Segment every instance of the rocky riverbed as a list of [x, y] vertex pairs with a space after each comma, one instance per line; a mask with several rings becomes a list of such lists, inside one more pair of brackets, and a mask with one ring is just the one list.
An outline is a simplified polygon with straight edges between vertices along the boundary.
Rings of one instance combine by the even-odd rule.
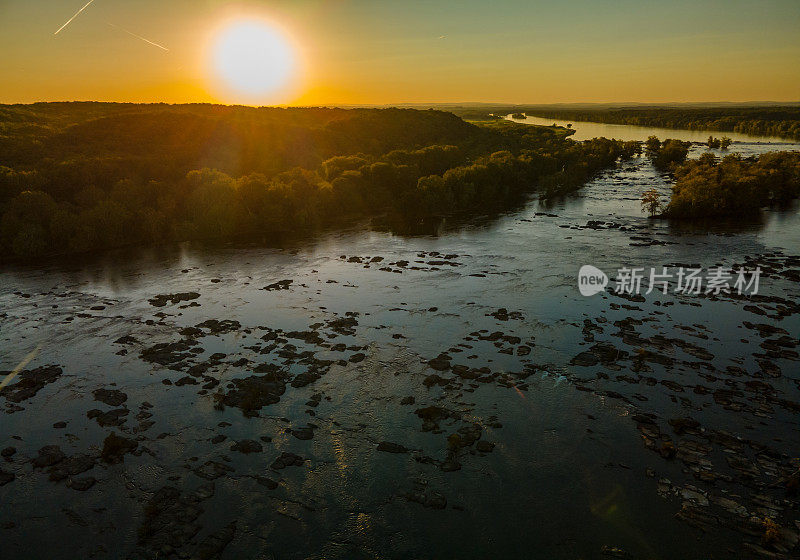
[[[760, 223], [697, 229], [643, 219], [637, 206], [642, 190], [655, 186], [665, 193], [669, 181], [640, 158], [593, 181], [577, 197], [545, 205], [535, 201], [518, 211], [479, 224], [452, 226], [436, 237], [402, 238], [379, 232], [340, 232], [282, 249], [183, 247], [4, 271], [0, 276], [1, 380], [26, 357], [30, 359], [0, 393], [0, 533], [8, 556], [64, 558], [483, 558], [487, 557], [596, 558], [796, 558], [800, 528], [800, 373], [798, 367], [800, 324], [800, 218], [796, 210], [768, 213]], [[623, 266], [761, 266], [759, 295], [614, 294], [613, 289], [586, 299], [577, 292], [577, 269], [587, 263], [612, 273]]]

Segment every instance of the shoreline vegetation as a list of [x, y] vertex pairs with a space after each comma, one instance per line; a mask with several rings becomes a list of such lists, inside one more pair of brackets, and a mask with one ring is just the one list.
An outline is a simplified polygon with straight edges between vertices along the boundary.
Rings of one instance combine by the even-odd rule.
[[[696, 159], [686, 160], [692, 143], [673, 139], [660, 140], [652, 135], [645, 143], [645, 152], [658, 171], [667, 172], [674, 178], [670, 200], [666, 205], [662, 205], [654, 188], [645, 192], [642, 199], [643, 209], [652, 217], [680, 219], [698, 219], [738, 217], [742, 218], [755, 216], [762, 208], [782, 208], [800, 196], [800, 152], [777, 151], [765, 153], [755, 157], [745, 158], [738, 154], [728, 154], [721, 158], [708, 151]], [[724, 150], [728, 143], [710, 137], [707, 146]]]
[[436, 215], [478, 215], [522, 199], [534, 190], [550, 197], [575, 191], [597, 172], [637, 153], [640, 144], [601, 138], [578, 143], [568, 138], [572, 131], [556, 127], [535, 127], [504, 122], [468, 123], [453, 114], [435, 110], [390, 109], [262, 108], [192, 105], [84, 103], [43, 103], [0, 107], [0, 260], [15, 260], [188, 240], [264, 239], [293, 232], [314, 232], [360, 218], [390, 215], [395, 222], [414, 223]]

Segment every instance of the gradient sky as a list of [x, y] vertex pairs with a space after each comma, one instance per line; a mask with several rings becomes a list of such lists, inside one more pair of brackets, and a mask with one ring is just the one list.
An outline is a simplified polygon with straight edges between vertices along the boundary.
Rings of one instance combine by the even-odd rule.
[[[0, 103], [54, 100], [164, 101], [171, 102], [237, 102], [220, 91], [209, 71], [207, 49], [213, 31], [233, 15], [255, 14], [272, 20], [294, 39], [302, 59], [296, 91], [286, 98], [263, 100], [290, 104], [349, 104], [421, 102], [466, 102], [551, 103], [557, 102], [800, 101], [800, 0], [656, 1], [642, 0], [460, 1], [301, 0], [228, 2], [219, 0], [96, 0], [56, 37], [52, 34], [88, 0], [0, 0]], [[170, 48], [169, 53], [133, 37], [109, 22]]]

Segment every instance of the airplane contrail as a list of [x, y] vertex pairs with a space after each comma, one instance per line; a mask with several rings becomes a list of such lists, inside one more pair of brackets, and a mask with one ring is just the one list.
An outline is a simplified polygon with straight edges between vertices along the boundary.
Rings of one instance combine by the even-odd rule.
[[115, 28], [119, 29], [130, 35], [143, 41], [149, 44], [159, 48], [169, 53], [169, 49], [159, 44], [149, 40], [122, 27], [114, 24], [110, 22], [106, 22], [111, 26]]
[[94, 0], [90, 0], [79, 10], [65, 23], [54, 33], [54, 37], [66, 27], [81, 13], [90, 5], [94, 2]]

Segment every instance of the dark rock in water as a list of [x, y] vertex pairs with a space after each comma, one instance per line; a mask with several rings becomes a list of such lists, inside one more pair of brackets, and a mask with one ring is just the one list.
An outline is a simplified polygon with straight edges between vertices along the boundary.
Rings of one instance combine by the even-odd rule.
[[56, 422], [53, 424], [53, 428], [58, 429], [62, 429], [66, 427], [67, 425], [67, 423], [63, 421], [58, 421], [60, 422]]
[[318, 380], [321, 376], [314, 372], [310, 371], [306, 371], [296, 376], [291, 382], [291, 386], [297, 388], [303, 387]]
[[460, 470], [462, 467], [458, 461], [453, 458], [448, 458], [439, 465], [440, 469], [444, 472], [452, 472]]
[[196, 475], [207, 480], [213, 480], [233, 471], [233, 468], [225, 464], [209, 460], [199, 467], [192, 470]]
[[101, 427], [115, 426], [119, 426], [125, 423], [126, 419], [125, 418], [130, 412], [128, 409], [122, 408], [120, 409], [115, 409], [104, 413], [98, 409], [94, 409], [87, 411], [87, 417], [90, 419], [95, 419]]
[[377, 445], [377, 450], [390, 453], [407, 453], [408, 449], [402, 445], [386, 441], [382, 441]]
[[233, 320], [224, 320], [210, 319], [195, 326], [202, 329], [209, 329], [213, 335], [237, 331], [241, 328], [241, 324], [237, 321]]
[[199, 298], [200, 294], [196, 292], [183, 292], [185, 293], [165, 294], [158, 295], [148, 300], [152, 306], [161, 307], [165, 306], [168, 302], [175, 304], [185, 301], [190, 301]]
[[433, 369], [439, 371], [445, 371], [450, 369], [450, 363], [451, 357], [446, 354], [441, 354], [435, 358], [428, 361], [428, 365]]
[[70, 488], [79, 491], [85, 491], [93, 487], [97, 480], [93, 477], [86, 477], [77, 479], [73, 478], [67, 481], [66, 485]]
[[758, 360], [758, 363], [762, 370], [766, 375], [770, 377], [777, 378], [782, 375], [781, 368], [774, 363], [768, 360]]
[[411, 396], [408, 396], [403, 398], [400, 402], [401, 405], [410, 405], [415, 404], [415, 397]]
[[222, 553], [227, 546], [233, 539], [235, 535], [236, 523], [233, 522], [225, 527], [207, 536], [197, 547], [194, 553], [191, 557], [194, 560], [210, 560], [219, 558]]
[[486, 315], [491, 316], [498, 320], [503, 321], [508, 321], [509, 319], [516, 320], [521, 320], [525, 317], [519, 312], [510, 312], [505, 308], [501, 308], [494, 312]]
[[453, 417], [455, 416], [451, 411], [437, 406], [432, 406], [418, 409], [414, 413], [423, 420], [422, 431], [430, 431], [438, 429], [439, 427], [438, 423], [442, 420]]
[[476, 443], [476, 450], [480, 452], [485, 453], [491, 452], [494, 448], [496, 444], [481, 440]]
[[[60, 367], [51, 365], [39, 367], [32, 370], [25, 370], [19, 373], [16, 382], [0, 390], [0, 396], [4, 396], [7, 400], [15, 403], [19, 403], [33, 397], [46, 385], [55, 381], [64, 373]], [[11, 372], [3, 370], [0, 374], [0, 378], [3, 378]]]
[[222, 548], [229, 542], [227, 536], [216, 533], [206, 538], [199, 547], [191, 546], [195, 554], [190, 554], [191, 543], [202, 527], [198, 520], [204, 509], [202, 503], [214, 495], [215, 491], [213, 483], [208, 483], [183, 496], [175, 487], [167, 486], [160, 488], [145, 505], [142, 524], [138, 531], [138, 545], [143, 549], [134, 554], [134, 558], [159, 558], [163, 557], [174, 558], [212, 558], [218, 555]]
[[38, 456], [31, 461], [32, 465], [37, 468], [42, 468], [54, 465], [64, 460], [66, 456], [57, 445], [49, 445], [41, 448], [38, 452]]
[[114, 343], [117, 344], [127, 345], [132, 344], [136, 344], [139, 342], [137, 339], [130, 335], [125, 335], [115, 340]]
[[141, 351], [140, 355], [142, 359], [147, 362], [160, 364], [165, 366], [177, 363], [183, 360], [195, 356], [188, 351], [192, 348], [190, 341], [183, 340], [172, 343], [160, 343]]
[[190, 376], [184, 376], [176, 381], [174, 384], [176, 386], [193, 385], [197, 385], [198, 381], [192, 377]]
[[333, 320], [327, 322], [326, 325], [329, 329], [339, 334], [352, 336], [356, 334], [355, 328], [358, 324], [357, 319], [353, 316], [346, 317]]
[[5, 457], [3, 458], [8, 458], [14, 455], [17, 451], [18, 450], [14, 447], [5, 447], [1, 452], [0, 450], [0, 456]]
[[102, 402], [110, 406], [119, 406], [127, 400], [128, 396], [123, 392], [116, 390], [99, 389], [92, 392], [95, 400]]
[[294, 280], [286, 279], [287, 280], [282, 280], [266, 286], [262, 289], [267, 291], [284, 290], [288, 290]]
[[436, 509], [444, 509], [447, 504], [447, 500], [445, 496], [439, 492], [434, 491], [414, 490], [406, 494], [406, 500], [413, 502], [418, 503], [427, 508]]
[[2, 469], [0, 469], [0, 487], [5, 485], [11, 482], [15, 479], [15, 474], [10, 472], [5, 471]]
[[247, 415], [252, 415], [263, 407], [279, 402], [280, 398], [284, 393], [286, 388], [286, 384], [280, 373], [270, 373], [263, 376], [252, 376], [242, 379], [235, 379], [230, 382], [235, 387], [220, 398], [222, 405], [239, 408]]
[[49, 479], [55, 481], [59, 481], [71, 476], [77, 475], [92, 469], [95, 465], [95, 459], [87, 455], [76, 455], [60, 462], [56, 465], [50, 468], [49, 473]]
[[137, 442], [123, 436], [119, 436], [112, 432], [104, 439], [101, 455], [102, 460], [109, 464], [114, 464], [124, 462], [124, 455], [134, 451], [138, 446]]
[[318, 345], [323, 343], [324, 339], [317, 332], [311, 331], [291, 331], [285, 333], [285, 337], [291, 339], [297, 339], [302, 341], [308, 344]]
[[352, 355], [348, 360], [352, 363], [359, 363], [363, 361], [366, 357], [365, 354], [361, 353], [357, 353]]
[[241, 453], [246, 454], [261, 452], [263, 451], [263, 446], [256, 441], [252, 440], [242, 440], [233, 444], [230, 449], [233, 451], [237, 451]]
[[423, 381], [423, 385], [429, 388], [435, 385], [446, 386], [449, 382], [449, 380], [442, 377], [436, 374], [433, 374], [426, 377]]
[[277, 488], [279, 484], [271, 479], [263, 476], [256, 476], [255, 479], [257, 483], [268, 488], [268, 489], [273, 490]]
[[676, 434], [680, 435], [686, 432], [692, 432], [699, 428], [700, 424], [698, 421], [691, 418], [685, 417], [687, 418], [678, 418], [670, 419], [669, 422]]
[[227, 438], [228, 437], [222, 434], [220, 434], [216, 436], [212, 438], [211, 438], [210, 442], [213, 444], [218, 444], [224, 442]]
[[584, 367], [589, 367], [597, 365], [599, 363], [599, 359], [595, 355], [588, 351], [584, 351], [573, 357], [570, 362], [570, 365], [574, 365]]
[[284, 452], [272, 463], [271, 468], [275, 470], [280, 470], [287, 467], [292, 466], [302, 466], [304, 463], [304, 459], [301, 457], [295, 454], [287, 452]]
[[303, 428], [295, 429], [290, 430], [290, 433], [296, 438], [300, 440], [309, 440], [313, 439], [313, 426], [308, 426]]

